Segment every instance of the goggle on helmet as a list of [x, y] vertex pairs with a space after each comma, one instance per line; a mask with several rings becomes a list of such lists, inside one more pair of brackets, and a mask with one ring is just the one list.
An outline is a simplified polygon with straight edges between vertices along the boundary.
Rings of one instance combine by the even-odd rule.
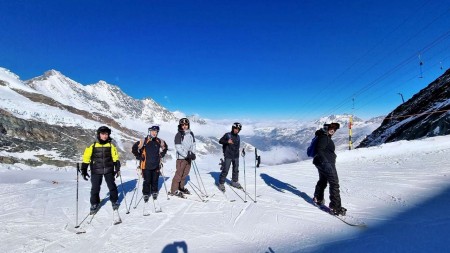
[[159, 132], [160, 128], [160, 127], [155, 125], [155, 126], [150, 127], [148, 130], [150, 132], [151, 131], [155, 131]]
[[233, 122], [232, 128], [237, 128], [240, 132], [242, 128], [242, 125], [240, 123], [236, 122], [234, 124]]

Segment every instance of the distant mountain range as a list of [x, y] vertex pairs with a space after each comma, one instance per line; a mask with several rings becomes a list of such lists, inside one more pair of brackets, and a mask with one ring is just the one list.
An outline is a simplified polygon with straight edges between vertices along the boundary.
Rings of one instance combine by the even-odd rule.
[[[0, 163], [22, 163], [34, 166], [45, 164], [51, 164], [62, 166], [78, 161], [85, 147], [94, 141], [96, 129], [103, 124], [113, 128], [114, 140], [123, 159], [134, 159], [129, 151], [133, 143], [146, 134], [146, 130], [150, 124], [162, 124], [165, 130], [160, 133], [169, 143], [168, 159], [174, 156], [173, 138], [179, 118], [186, 116], [181, 112], [171, 112], [150, 98], [141, 100], [130, 97], [118, 87], [102, 81], [89, 85], [83, 85], [54, 70], [47, 71], [41, 76], [24, 81], [7, 69], [0, 68]], [[269, 127], [245, 126], [253, 129], [251, 136], [242, 134], [243, 147], [250, 149], [257, 148], [263, 152], [271, 152], [279, 147], [288, 148], [297, 154], [273, 163], [290, 162], [306, 159], [305, 151], [316, 130], [325, 123], [339, 122], [342, 128], [333, 136], [338, 149], [348, 149], [349, 140], [348, 133], [348, 114], [324, 117], [312, 122], [306, 122], [290, 125], [280, 125]], [[199, 155], [220, 154], [221, 150], [218, 140], [225, 131], [229, 131], [230, 127], [210, 120], [203, 119], [198, 116], [188, 116], [196, 127], [195, 131]], [[353, 116], [353, 134], [352, 138], [354, 145], [367, 145], [367, 143], [380, 143], [393, 140], [391, 138], [366, 137], [379, 127], [385, 117], [378, 117], [365, 121], [355, 116]], [[441, 100], [448, 95], [437, 95], [438, 92], [448, 94], [448, 89], [441, 91], [437, 83], [433, 85], [435, 92], [420, 97], [423, 101], [431, 100], [430, 96], [437, 96]], [[394, 115], [407, 115], [410, 111], [400, 113], [393, 111]], [[446, 133], [433, 128], [434, 133]], [[428, 110], [432, 110], [432, 103], [427, 104]], [[411, 103], [403, 106], [412, 109]], [[426, 102], [415, 102], [420, 106]], [[424, 111], [417, 109], [415, 113]], [[440, 127], [445, 130], [445, 124]], [[397, 133], [398, 138], [403, 137]], [[441, 108], [446, 108], [444, 104]]]

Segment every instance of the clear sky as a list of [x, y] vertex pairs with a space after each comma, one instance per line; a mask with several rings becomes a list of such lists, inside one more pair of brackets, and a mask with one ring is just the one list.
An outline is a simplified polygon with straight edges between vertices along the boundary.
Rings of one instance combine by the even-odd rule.
[[319, 1], [311, 0], [286, 1], [162, 0], [123, 1], [79, 0], [56, 1], [16, 0], [12, 1], [0, 0], [2, 12], [0, 20], [0, 66], [11, 70], [24, 80], [41, 75], [49, 69], [55, 69], [85, 86], [102, 80], [117, 85], [127, 94], [138, 99], [150, 97], [170, 110], [177, 110], [207, 118], [260, 119], [313, 119], [331, 114], [352, 113], [366, 119], [388, 113], [401, 103], [400, 92], [406, 100], [450, 68], [450, 0], [404, 0], [400, 1], [370, 0]]

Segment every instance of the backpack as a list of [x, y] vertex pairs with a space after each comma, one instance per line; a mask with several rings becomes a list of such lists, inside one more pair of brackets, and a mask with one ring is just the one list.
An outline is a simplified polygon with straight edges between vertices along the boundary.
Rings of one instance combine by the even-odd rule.
[[311, 142], [308, 148], [307, 147], [307, 152], [306, 152], [308, 157], [314, 157], [317, 153], [316, 146], [318, 138], [318, 136], [315, 136], [311, 141]]

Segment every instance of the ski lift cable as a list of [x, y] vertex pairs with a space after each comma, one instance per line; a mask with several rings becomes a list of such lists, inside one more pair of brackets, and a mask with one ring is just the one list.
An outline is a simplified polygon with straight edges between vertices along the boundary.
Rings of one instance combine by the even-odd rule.
[[[342, 72], [330, 82], [329, 81], [328, 86], [334, 83], [362, 60], [364, 59], [373, 51], [379, 46], [389, 37], [391, 36], [405, 24], [421, 10], [433, 0], [429, 0], [413, 11], [411, 15], [404, 19], [400, 24], [390, 31], [381, 39], [351, 64]], [[321, 92], [317, 92], [316, 94], [312, 96], [304, 103], [298, 106], [301, 108], [315, 102], [317, 97], [323, 93]], [[290, 117], [287, 118], [292, 119], [294, 119], [294, 117], [298, 112], [299, 111], [295, 111]]]

